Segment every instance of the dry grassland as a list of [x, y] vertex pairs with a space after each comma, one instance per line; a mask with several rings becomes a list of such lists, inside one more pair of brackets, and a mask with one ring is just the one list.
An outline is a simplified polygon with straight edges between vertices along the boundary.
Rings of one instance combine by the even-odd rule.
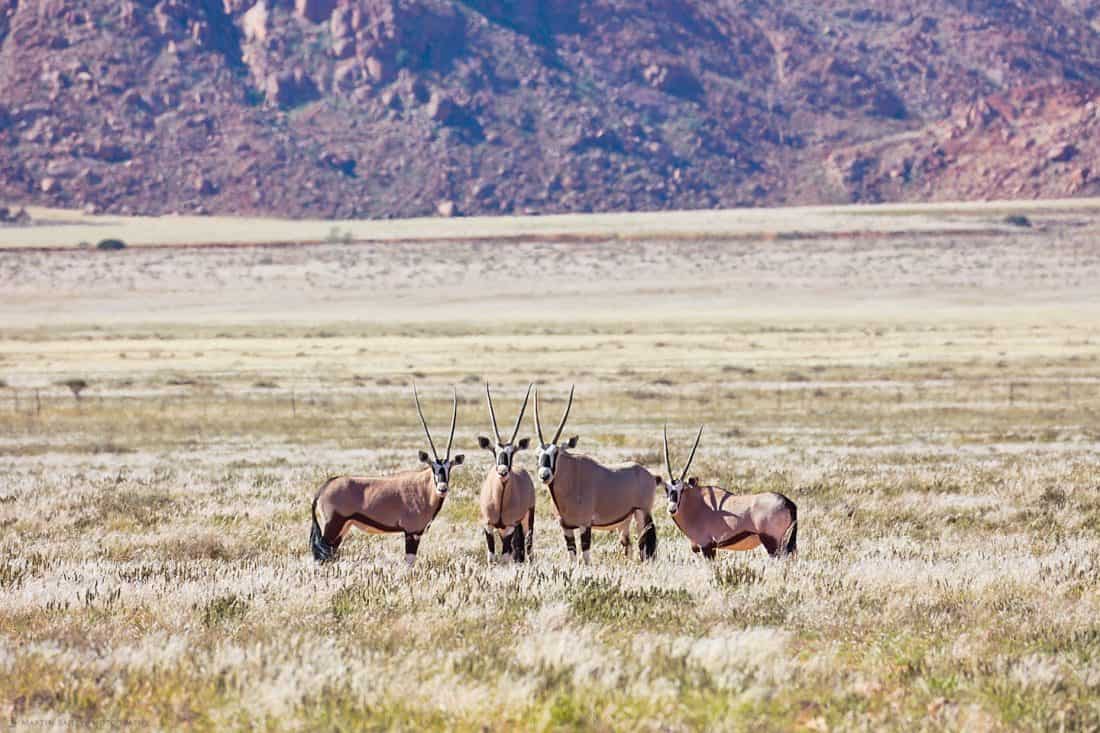
[[[296, 249], [11, 252], [0, 258], [0, 729], [171, 728], [550, 730], [1098, 730], [1100, 719], [1100, 243], [1096, 218], [1077, 213], [1037, 216], [1035, 229], [976, 234], [672, 242], [335, 244]], [[659, 471], [660, 426], [667, 421], [682, 453], [698, 423], [708, 425], [693, 474], [744, 492], [780, 490], [798, 502], [800, 555], [796, 562], [769, 562], [762, 550], [697, 561], [660, 506], [658, 560], [644, 566], [620, 557], [616, 538], [596, 533], [592, 566], [570, 565], [544, 489], [539, 498], [534, 564], [485, 566], [475, 495], [490, 458], [475, 443], [490, 428], [480, 390], [492, 379], [499, 411], [513, 415], [528, 380], [538, 380], [557, 411], [570, 382], [578, 384], [571, 425], [582, 450], [607, 461], [635, 460]], [[355, 536], [332, 566], [315, 567], [307, 547], [309, 499], [325, 476], [339, 472], [375, 473], [413, 465], [422, 440], [407, 384], [415, 376], [435, 431], [444, 431], [452, 383], [461, 396], [457, 443], [468, 458], [413, 570], [404, 569], [402, 539]], [[86, 379], [79, 401], [62, 382]]]

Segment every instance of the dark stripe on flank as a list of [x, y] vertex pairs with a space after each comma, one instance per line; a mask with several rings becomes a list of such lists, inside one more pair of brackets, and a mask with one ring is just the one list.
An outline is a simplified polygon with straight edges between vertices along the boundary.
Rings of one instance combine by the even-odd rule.
[[398, 533], [406, 531], [398, 526], [392, 526], [383, 524], [372, 519], [361, 513], [357, 513], [345, 518], [342, 518], [343, 522], [350, 521], [354, 521], [365, 525], [382, 532], [391, 533]]
[[738, 543], [756, 534], [751, 532], [742, 532], [744, 533], [739, 533], [731, 538], [723, 541], [716, 544], [715, 547], [720, 548], [724, 548]]

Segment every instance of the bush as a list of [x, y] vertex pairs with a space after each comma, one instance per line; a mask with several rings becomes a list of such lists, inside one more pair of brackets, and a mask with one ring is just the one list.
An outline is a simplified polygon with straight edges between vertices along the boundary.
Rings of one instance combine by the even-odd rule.
[[110, 251], [116, 251], [126, 249], [126, 244], [122, 240], [116, 239], [105, 239], [98, 242], [96, 246], [97, 250]]
[[1024, 215], [1011, 215], [1004, 218], [1005, 223], [1011, 225], [1019, 227], [1030, 228], [1032, 225], [1028, 217]]

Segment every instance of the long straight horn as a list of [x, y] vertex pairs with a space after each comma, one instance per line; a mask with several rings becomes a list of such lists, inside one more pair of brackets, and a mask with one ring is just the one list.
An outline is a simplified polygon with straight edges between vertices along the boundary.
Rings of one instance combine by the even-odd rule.
[[415, 384], [413, 381], [412, 387], [413, 385], [414, 396], [419, 417], [422, 424], [435, 460], [438, 462], [438, 455], [431, 437], [429, 429], [422, 410]]
[[571, 385], [571, 389], [568, 401], [562, 418], [554, 438], [551, 443], [556, 444], [564, 428], [569, 415], [574, 395], [575, 385]]
[[453, 388], [453, 411], [449, 437], [447, 446], [446, 455], [447, 460], [450, 460], [457, 419], [457, 408], [458, 404], [457, 399], [457, 390]]
[[663, 439], [664, 453], [667, 471], [668, 471], [669, 479], [672, 480], [674, 473], [671, 462], [667, 433], [667, 423], [663, 430]]
[[533, 383], [529, 385], [524, 402], [518, 415], [510, 442], [514, 443], [521, 427], [521, 422], [524, 414], [532, 391]]
[[540, 447], [546, 444], [544, 440], [539, 417], [539, 410], [538, 389], [535, 387], [534, 394], [534, 419], [537, 435], [540, 443]]
[[693, 460], [703, 431], [703, 427], [701, 425], [690, 454], [680, 478], [681, 483], [687, 475], [688, 471]]
[[486, 382], [486, 391], [488, 407], [493, 429], [497, 439], [498, 444], [503, 443], [499, 430], [495, 413], [491, 397], [490, 387], [488, 382]]

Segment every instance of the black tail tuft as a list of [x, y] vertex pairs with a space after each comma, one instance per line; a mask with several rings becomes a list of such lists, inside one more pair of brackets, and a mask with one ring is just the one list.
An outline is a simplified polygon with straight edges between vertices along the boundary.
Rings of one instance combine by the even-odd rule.
[[534, 507], [530, 507], [528, 514], [528, 531], [525, 539], [526, 545], [526, 553], [528, 561], [531, 561], [533, 557], [533, 546], [534, 528], [535, 512]]
[[642, 560], [649, 560], [654, 558], [657, 546], [658, 540], [656, 531], [652, 516], [647, 513], [645, 516], [645, 525], [639, 538], [639, 546]]
[[785, 497], [791, 518], [791, 525], [788, 531], [788, 538], [785, 546], [783, 549], [783, 556], [789, 556], [797, 554], [797, 531], [798, 527], [797, 520], [797, 508], [793, 501]]
[[319, 495], [313, 499], [311, 511], [311, 528], [310, 545], [314, 559], [320, 563], [331, 561], [335, 557], [336, 546], [326, 541], [323, 535], [316, 516], [316, 507]]

